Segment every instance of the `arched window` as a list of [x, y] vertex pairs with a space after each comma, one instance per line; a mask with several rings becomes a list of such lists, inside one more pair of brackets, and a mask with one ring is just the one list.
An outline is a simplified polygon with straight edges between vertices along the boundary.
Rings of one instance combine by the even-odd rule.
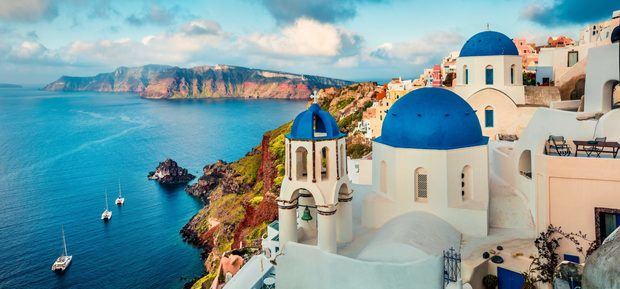
[[296, 151], [296, 179], [302, 181], [308, 180], [307, 179], [308, 172], [307, 165], [307, 159], [308, 151], [303, 147], [299, 147]]
[[314, 137], [323, 137], [327, 136], [327, 131], [325, 125], [323, 121], [320, 117], [314, 116], [313, 121], [313, 133]]
[[387, 193], [387, 166], [385, 161], [382, 161], [380, 165], [380, 188], [379, 188], [381, 193]]
[[463, 69], [464, 83], [465, 85], [469, 84], [469, 71], [467, 65], [464, 65]]
[[612, 94], [612, 109], [614, 109], [620, 107], [620, 83], [618, 83], [615, 87]]
[[510, 78], [511, 84], [515, 85], [515, 65], [513, 65], [515, 64], [511, 65], [510, 72]]
[[604, 111], [608, 111], [614, 108], [614, 94], [618, 94], [615, 92], [616, 88], [620, 83], [616, 80], [610, 80], [606, 82], [605, 82], [602, 89], [602, 110]]
[[529, 179], [533, 178], [532, 177], [532, 171], [531, 166], [532, 168], [531, 159], [531, 151], [529, 150], [524, 150], [521, 154], [519, 161], [519, 170], [520, 174]]
[[473, 170], [471, 166], [467, 165], [463, 168], [461, 175], [461, 192], [462, 200], [469, 200], [473, 199]]
[[494, 127], [494, 111], [492, 107], [491, 106], [487, 106], [485, 109], [485, 127], [490, 128]]
[[428, 175], [426, 169], [422, 168], [418, 168], [415, 172], [415, 200], [418, 202], [427, 202], [428, 198]]
[[489, 65], [485, 67], [485, 77], [486, 85], [493, 85], [494, 83], [494, 78], [493, 80], [494, 74], [493, 66]]
[[321, 151], [321, 179], [324, 180], [328, 178], [329, 157], [329, 150], [327, 147], [323, 147]]

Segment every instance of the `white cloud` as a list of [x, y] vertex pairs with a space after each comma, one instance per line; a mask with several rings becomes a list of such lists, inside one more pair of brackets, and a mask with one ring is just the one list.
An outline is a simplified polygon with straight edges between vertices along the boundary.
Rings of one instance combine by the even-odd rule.
[[58, 10], [56, 4], [51, 0], [0, 0], [0, 20], [22, 22], [36, 22], [42, 20], [53, 20], [58, 14]]
[[390, 60], [405, 61], [414, 64], [422, 64], [430, 60], [438, 55], [445, 55], [451, 51], [456, 50], [463, 44], [463, 37], [459, 34], [451, 32], [435, 32], [425, 35], [424, 37], [400, 43], [386, 43], [381, 45], [371, 52], [371, 56], [385, 60]]
[[[130, 66], [154, 63], [177, 65], [182, 65], [190, 61], [196, 54], [200, 54], [208, 50], [225, 49], [228, 45], [228, 35], [218, 28], [220, 24], [210, 24], [210, 33], [197, 34], [194, 30], [181, 29], [177, 31], [146, 36], [141, 39], [122, 38], [118, 39], [104, 39], [96, 41], [75, 41], [58, 49], [51, 50], [35, 40], [23, 42], [12, 47], [11, 52], [4, 57], [6, 61], [16, 63], [29, 63], [42, 65], [95, 66], [113, 67], [120, 66]], [[210, 22], [198, 20], [183, 26], [184, 28], [193, 25], [197, 25], [205, 28], [204, 24]]]
[[198, 19], [200, 20], [195, 20], [188, 23], [182, 26], [181, 31], [188, 35], [218, 35], [223, 34], [223, 30], [219, 23], [210, 20], [202, 19]]
[[283, 28], [276, 34], [265, 34], [255, 33], [250, 35], [242, 40], [244, 45], [248, 45], [250, 49], [257, 49], [268, 54], [292, 56], [337, 57], [356, 53], [359, 49], [362, 40], [360, 36], [349, 31], [344, 30], [333, 25], [321, 23], [315, 20], [305, 18], [301, 18], [291, 25]]

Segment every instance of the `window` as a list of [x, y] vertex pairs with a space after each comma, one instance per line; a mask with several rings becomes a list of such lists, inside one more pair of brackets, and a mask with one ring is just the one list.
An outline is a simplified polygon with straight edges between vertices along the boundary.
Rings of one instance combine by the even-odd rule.
[[463, 69], [464, 69], [464, 84], [469, 84], [469, 71], [467, 66], [465, 65]]
[[380, 191], [383, 193], [387, 193], [387, 166], [385, 161], [382, 161], [380, 167]]
[[320, 117], [316, 117], [316, 115], [313, 119], [313, 133], [314, 137], [322, 137], [327, 136], [327, 131], [325, 125], [323, 121]]
[[494, 111], [492, 107], [488, 106], [485, 109], [485, 127], [490, 128], [494, 127]]
[[519, 170], [520, 174], [528, 179], [532, 179], [532, 172], [531, 165], [532, 167], [531, 160], [531, 151], [529, 150], [524, 150], [521, 155], [519, 161]]
[[426, 202], [428, 199], [428, 176], [427, 171], [423, 168], [418, 168], [415, 172], [415, 197], [416, 201], [421, 202]]
[[321, 151], [321, 179], [324, 180], [328, 178], [329, 156], [328, 158], [329, 150], [327, 147], [323, 147]]
[[595, 208], [595, 216], [597, 220], [594, 221], [597, 226], [597, 240], [603, 240], [609, 236], [616, 228], [620, 227], [620, 210], [604, 208]]
[[578, 51], [571, 51], [569, 52], [568, 53], [567, 66], [570, 67], [571, 67], [576, 64], [579, 60], [579, 55]]
[[490, 65], [486, 67], [485, 71], [485, 75], [486, 85], [493, 85], [494, 83], [493, 75], [493, 71], [494, 71], [492, 66]]
[[510, 74], [511, 84], [515, 84], [515, 65], [513, 64], [510, 69]]
[[304, 181], [307, 177], [307, 154], [308, 154], [307, 150], [303, 147], [299, 147], [296, 151], [296, 179]]
[[472, 171], [472, 167], [468, 165], [466, 165], [463, 169], [461, 175], [461, 196], [463, 201], [472, 199], [473, 175]]
[[572, 255], [568, 254], [564, 254], [564, 260], [572, 262], [578, 264], [580, 263], [580, 259], [579, 256]]

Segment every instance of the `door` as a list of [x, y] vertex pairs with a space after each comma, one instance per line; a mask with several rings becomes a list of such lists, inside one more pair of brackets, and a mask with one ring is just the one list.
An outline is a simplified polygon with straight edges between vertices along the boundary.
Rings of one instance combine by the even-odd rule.
[[498, 267], [498, 278], [499, 280], [498, 289], [521, 289], [524, 283], [524, 277], [519, 273], [500, 267]]

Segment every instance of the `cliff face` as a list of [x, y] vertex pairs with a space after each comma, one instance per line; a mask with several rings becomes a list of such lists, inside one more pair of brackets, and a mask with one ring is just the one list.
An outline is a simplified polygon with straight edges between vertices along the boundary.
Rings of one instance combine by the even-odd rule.
[[[195, 288], [200, 288], [205, 283], [207, 287], [215, 277], [215, 273], [221, 254], [229, 250], [245, 247], [258, 247], [268, 224], [277, 218], [277, 205], [275, 201], [278, 195], [284, 174], [284, 135], [290, 131], [291, 122], [263, 135], [262, 142], [244, 157], [232, 163], [221, 161], [205, 166], [204, 173], [195, 184], [186, 188], [187, 192], [203, 200], [206, 204], [180, 231], [186, 241], [204, 250], [205, 266], [210, 274], [199, 279]], [[319, 91], [319, 104], [335, 116], [342, 131], [349, 133], [348, 141], [348, 155], [364, 154], [370, 151], [370, 142], [353, 133], [353, 129], [364, 111], [377, 93], [375, 83], [360, 83], [340, 88], [330, 88]]]
[[190, 68], [183, 68], [161, 65], [147, 65], [133, 68], [121, 67], [110, 73], [103, 73], [90, 77], [79, 77], [63, 76], [57, 80], [45, 86], [43, 90], [54, 91], [87, 91], [110, 92], [135, 92], [146, 98], [160, 99], [177, 98], [208, 98], [231, 97], [254, 98], [305, 99], [310, 95], [312, 90], [330, 87], [339, 87], [350, 84], [353, 82], [316, 76], [312, 76], [223, 65], [211, 66], [201, 66]]

